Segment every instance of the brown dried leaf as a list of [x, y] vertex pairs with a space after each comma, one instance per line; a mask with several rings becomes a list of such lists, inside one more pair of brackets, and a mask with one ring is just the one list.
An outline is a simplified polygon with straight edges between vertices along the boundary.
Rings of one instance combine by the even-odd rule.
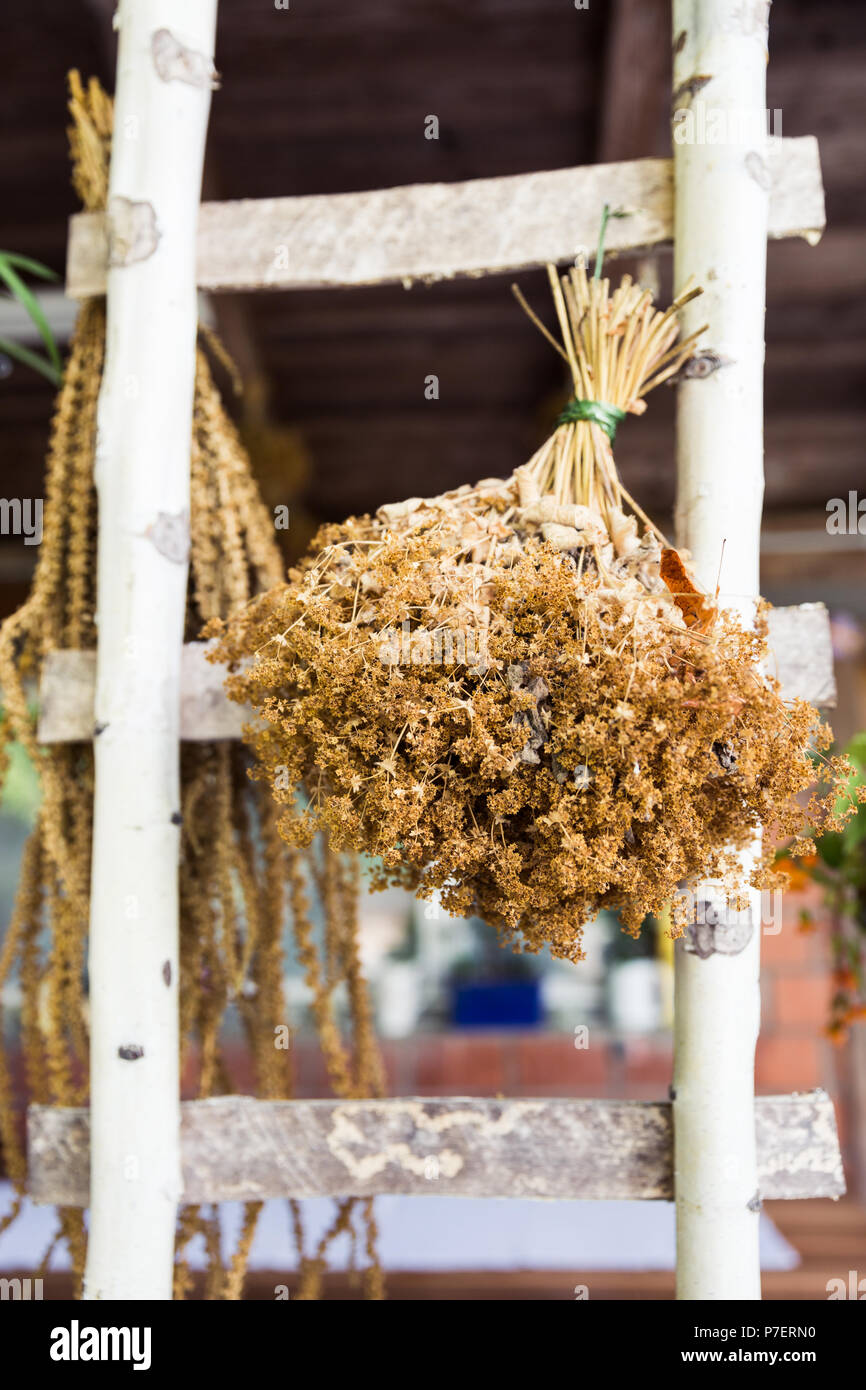
[[674, 549], [668, 548], [662, 550], [660, 566], [661, 577], [674, 598], [675, 603], [682, 613], [688, 627], [700, 631], [706, 631], [712, 624], [716, 615], [716, 610], [696, 586], [687, 571], [679, 552]]

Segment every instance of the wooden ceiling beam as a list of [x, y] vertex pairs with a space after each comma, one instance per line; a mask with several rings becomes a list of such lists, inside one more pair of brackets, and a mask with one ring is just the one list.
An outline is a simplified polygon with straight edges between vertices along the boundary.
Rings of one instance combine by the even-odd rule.
[[599, 129], [598, 162], [606, 163], [664, 154], [671, 147], [667, 119], [671, 78], [670, 37], [670, 0], [614, 0], [610, 6], [604, 68], [604, 86]]

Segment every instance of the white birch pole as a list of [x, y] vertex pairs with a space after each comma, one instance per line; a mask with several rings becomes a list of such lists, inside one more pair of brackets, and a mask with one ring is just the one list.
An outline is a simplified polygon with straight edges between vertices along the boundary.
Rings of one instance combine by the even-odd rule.
[[180, 673], [189, 547], [189, 469], [196, 327], [195, 243], [204, 147], [212, 83], [216, 0], [122, 0], [115, 20], [119, 43], [108, 211], [109, 239], [107, 354], [99, 402], [96, 477], [99, 505], [94, 836], [89, 961], [91, 1014], [91, 1199], [85, 1299], [170, 1300], [176, 1211], [180, 1193], [178, 1025], [178, 910]]
[[[708, 322], [704, 343], [723, 363], [706, 378], [686, 381], [677, 392], [678, 540], [691, 551], [698, 579], [712, 592], [720, 573], [721, 601], [751, 620], [759, 583], [759, 543], [763, 489], [763, 388], [765, 277], [769, 179], [766, 158], [767, 4], [760, 0], [673, 0], [674, 79], [675, 284], [678, 291], [692, 275], [705, 293], [684, 311], [684, 334]], [[696, 893], [697, 923], [676, 946], [674, 1101], [677, 1232], [677, 1298], [692, 1300], [760, 1300], [759, 1213], [754, 1114], [754, 1055], [759, 1025], [760, 895], [752, 893], [749, 913], [731, 914], [717, 885], [705, 885]]]

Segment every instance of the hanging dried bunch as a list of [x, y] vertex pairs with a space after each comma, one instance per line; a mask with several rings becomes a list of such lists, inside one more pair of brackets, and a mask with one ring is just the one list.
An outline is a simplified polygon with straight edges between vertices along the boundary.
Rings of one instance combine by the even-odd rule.
[[804, 815], [791, 798], [814, 781], [806, 746], [829, 739], [808, 704], [783, 702], [775, 683], [761, 674], [765, 626], [746, 632], [693, 584], [682, 556], [672, 549], [621, 485], [609, 445], [624, 413], [642, 414], [646, 392], [677, 371], [693, 349], [693, 339], [677, 344], [679, 299], [663, 314], [627, 276], [615, 292], [579, 267], [560, 279], [549, 269], [562, 342], [543, 330], [569, 364], [576, 394], [543, 447], [507, 481], [492, 479], [431, 499], [413, 498], [321, 532], [314, 552], [287, 582], [252, 603], [224, 629], [217, 658], [233, 663], [228, 692], [259, 715], [248, 734], [260, 771], [284, 803], [281, 831], [292, 844], [304, 844], [323, 825], [334, 843], [378, 856], [380, 883], [402, 883], [425, 897], [440, 889], [446, 910], [480, 916], [533, 951], [547, 943], [557, 956], [581, 958], [581, 925], [603, 908], [617, 908], [633, 933], [648, 913], [659, 913], [682, 881], [716, 877], [738, 886], [737, 852], [761, 825], [796, 834]]
[[[288, 910], [332, 1088], [341, 1096], [381, 1095], [382, 1077], [358, 951], [357, 862], [321, 843], [304, 855], [290, 849], [277, 831], [277, 809], [266, 788], [249, 780], [250, 753], [241, 744], [190, 742], [181, 749], [180, 950], [181, 1061], [188, 1089], [201, 1098], [234, 1090], [224, 1046], [223, 1023], [230, 1008], [240, 1016], [258, 1097], [273, 1099], [292, 1095], [291, 1053], [274, 1047], [275, 1030], [290, 1022], [284, 992], [283, 929]], [[0, 786], [4, 748], [11, 739], [23, 744], [40, 775], [43, 798], [24, 854], [14, 911], [0, 954], [0, 987], [18, 970], [21, 992], [21, 1038], [28, 1102], [72, 1106], [87, 1103], [88, 1005], [85, 980], [92, 834], [93, 757], [90, 743], [39, 745], [32, 698], [46, 657], [55, 650], [95, 648], [97, 497], [93, 478], [97, 408], [105, 343], [105, 307], [100, 299], [81, 306], [55, 407], [46, 471], [45, 528], [32, 590], [23, 606], [0, 626]], [[203, 332], [197, 353], [191, 452], [190, 573], [184, 639], [195, 641], [207, 619], [227, 617], [282, 578], [283, 569], [271, 517], [262, 503], [246, 452], [217, 390], [203, 344], [225, 357], [216, 336]], [[70, 73], [74, 183], [89, 210], [104, 206], [113, 104], [95, 80], [84, 89], [76, 72]], [[208, 1253], [206, 1297], [238, 1300], [260, 1205], [248, 1205], [241, 1238], [227, 1269], [222, 1266], [218, 1212], [186, 1207], [179, 1220], [175, 1296], [182, 1299], [193, 1284], [183, 1250], [194, 1235], [203, 1233]], [[317, 1298], [329, 1245], [360, 1209], [367, 1264], [364, 1289], [371, 1299], [384, 1296], [370, 1200], [339, 1203], [334, 1224], [310, 1254], [304, 1253], [299, 1209], [292, 1218], [299, 1249], [299, 1298]], [[0, 1054], [0, 1142], [5, 1170], [20, 1195], [0, 1225], [0, 1236], [19, 1211], [27, 1177], [22, 1118], [9, 1069]], [[43, 1272], [57, 1242], [65, 1239], [80, 1290], [87, 1244], [82, 1210], [59, 1211], [59, 1228], [39, 1272]], [[352, 1042], [345, 1044], [335, 1023], [334, 992], [342, 983], [348, 996]], [[312, 927], [313, 901], [325, 923], [325, 945], [318, 946]]]

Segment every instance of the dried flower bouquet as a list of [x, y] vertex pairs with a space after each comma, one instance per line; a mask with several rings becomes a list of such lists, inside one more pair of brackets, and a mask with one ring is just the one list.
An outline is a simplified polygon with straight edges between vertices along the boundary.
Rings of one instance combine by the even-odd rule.
[[[828, 746], [829, 734], [807, 703], [784, 701], [775, 682], [762, 673], [766, 623], [747, 631], [694, 584], [686, 564], [621, 485], [610, 444], [624, 414], [642, 414], [647, 392], [678, 370], [693, 351], [696, 336], [678, 343], [677, 310], [694, 289], [663, 312], [626, 276], [616, 291], [578, 266], [562, 277], [549, 268], [560, 342], [525, 308], [570, 366], [575, 393], [550, 438], [513, 476], [381, 507], [376, 515], [324, 527], [304, 564], [222, 627], [215, 658], [232, 664], [227, 689], [260, 716], [247, 732], [259, 770], [283, 805], [282, 834], [301, 845], [324, 827], [332, 844], [376, 856], [378, 883], [399, 883], [428, 898], [438, 889], [446, 911], [482, 917], [524, 948], [580, 959], [582, 925], [604, 907], [617, 909], [631, 932], [672, 898], [679, 883], [714, 877], [742, 889], [738, 853], [764, 825], [783, 835], [800, 834], [805, 814], [794, 798], [815, 780], [807, 748]], [[818, 817], [832, 804], [832, 793], [811, 807]]]

